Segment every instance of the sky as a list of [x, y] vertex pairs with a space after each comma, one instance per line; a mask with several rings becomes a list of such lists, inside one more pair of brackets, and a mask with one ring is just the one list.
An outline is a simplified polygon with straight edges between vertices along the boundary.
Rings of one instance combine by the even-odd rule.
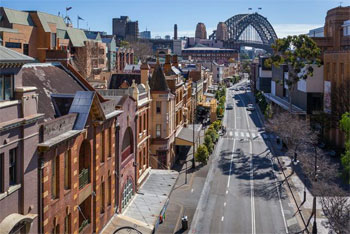
[[[112, 18], [117, 18], [123, 15], [129, 16], [131, 20], [138, 20], [140, 32], [147, 29], [151, 31], [152, 37], [169, 35], [173, 36], [173, 29], [175, 22], [178, 26], [178, 36], [194, 36], [196, 25], [199, 22], [203, 22], [206, 26], [208, 36], [216, 27], [218, 22], [226, 20], [237, 14], [257, 12], [267, 18], [274, 28], [278, 37], [306, 33], [311, 29], [323, 26], [327, 10], [341, 5], [346, 6], [350, 6], [350, 0], [0, 0], [0, 6], [18, 10], [36, 10], [53, 14], [58, 15], [58, 13], [65, 15], [65, 11], [66, 7], [73, 7], [68, 11], [68, 15], [73, 22], [74, 27], [77, 27], [77, 17], [78, 15], [85, 20], [80, 22], [80, 28], [101, 31], [105, 31], [110, 34], [112, 33]], [[247, 9], [252, 7], [252, 12]]]

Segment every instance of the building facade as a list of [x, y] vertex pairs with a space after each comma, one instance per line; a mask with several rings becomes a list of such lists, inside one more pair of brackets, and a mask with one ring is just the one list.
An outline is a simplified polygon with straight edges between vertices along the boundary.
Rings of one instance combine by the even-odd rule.
[[205, 27], [204, 23], [199, 22], [196, 27], [195, 36], [195, 38], [204, 39], [208, 38], [207, 37], [206, 27]]
[[36, 87], [28, 86], [24, 85], [21, 78], [18, 74], [23, 64], [34, 61], [34, 59], [4, 47], [0, 46], [0, 84], [0, 119], [0, 205], [1, 209], [0, 216], [0, 231], [6, 233], [38, 233], [39, 215], [40, 210], [38, 202], [38, 155], [36, 147], [39, 141], [38, 130], [38, 123], [42, 116], [38, 111], [38, 95]]

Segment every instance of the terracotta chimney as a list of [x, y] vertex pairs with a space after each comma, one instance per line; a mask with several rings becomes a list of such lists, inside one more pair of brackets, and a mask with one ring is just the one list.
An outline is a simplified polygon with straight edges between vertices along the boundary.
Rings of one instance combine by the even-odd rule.
[[171, 70], [171, 60], [170, 62], [171, 58], [171, 55], [169, 54], [167, 54], [165, 58], [165, 62], [163, 67], [165, 75], [166, 74]]
[[178, 56], [177, 55], [173, 55], [172, 58], [172, 66], [174, 66], [178, 68]]
[[143, 63], [140, 68], [141, 68], [141, 83], [145, 85], [148, 83], [149, 74], [150, 68], [148, 64], [147, 63]]

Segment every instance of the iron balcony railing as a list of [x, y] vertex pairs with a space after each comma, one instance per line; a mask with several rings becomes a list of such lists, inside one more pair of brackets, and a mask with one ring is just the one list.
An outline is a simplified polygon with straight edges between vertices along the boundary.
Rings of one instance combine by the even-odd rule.
[[85, 219], [82, 223], [79, 228], [79, 232], [80, 232], [89, 224], [89, 220], [87, 219]]
[[89, 183], [89, 169], [87, 168], [83, 169], [82, 169], [79, 175], [79, 186], [80, 190], [82, 188]]

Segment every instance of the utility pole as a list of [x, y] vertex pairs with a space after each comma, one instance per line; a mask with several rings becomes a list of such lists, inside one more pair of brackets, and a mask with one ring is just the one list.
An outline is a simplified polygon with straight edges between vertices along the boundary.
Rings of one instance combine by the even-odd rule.
[[195, 84], [195, 94], [192, 96], [196, 99], [193, 101], [194, 105], [192, 109], [193, 109], [193, 124], [192, 122], [193, 130], [193, 154], [192, 165], [192, 169], [195, 169], [195, 124], [196, 116], [195, 118], [196, 113], [197, 97], [197, 81]]

